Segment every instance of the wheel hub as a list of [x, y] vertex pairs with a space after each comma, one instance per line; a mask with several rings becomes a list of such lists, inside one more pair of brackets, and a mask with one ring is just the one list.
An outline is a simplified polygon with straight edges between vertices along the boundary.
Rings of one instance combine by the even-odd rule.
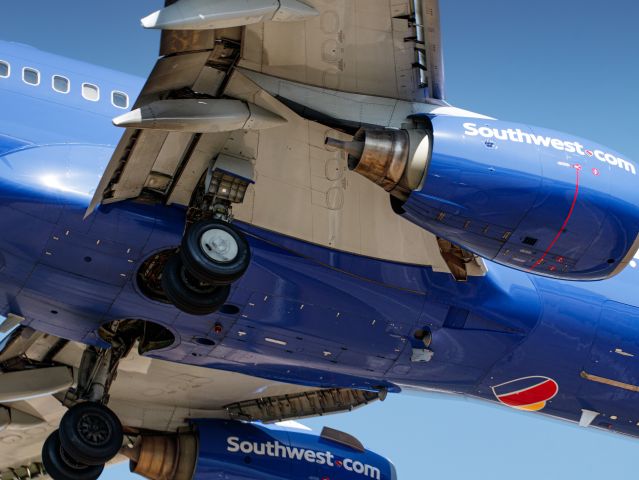
[[78, 432], [86, 442], [91, 445], [98, 446], [107, 443], [111, 434], [111, 430], [107, 422], [102, 418], [95, 415], [85, 414], [80, 419], [78, 426]]
[[238, 255], [239, 247], [234, 237], [224, 230], [214, 228], [203, 233], [200, 239], [200, 246], [205, 255], [215, 262], [222, 262], [220, 263], [230, 262]]

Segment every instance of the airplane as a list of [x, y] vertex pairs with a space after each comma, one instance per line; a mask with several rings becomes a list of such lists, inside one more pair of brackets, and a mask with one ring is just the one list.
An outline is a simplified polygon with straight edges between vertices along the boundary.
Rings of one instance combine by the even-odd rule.
[[636, 164], [608, 148], [565, 134], [498, 120], [446, 104], [438, 4], [435, 0], [177, 1], [143, 20], [143, 27], [162, 29], [161, 58], [146, 81], [10, 43], [0, 43], [0, 222], [0, 286], [6, 338], [0, 347], [2, 421], [0, 467], [3, 478], [95, 479], [108, 462], [130, 457], [132, 469], [148, 478], [396, 478], [393, 465], [347, 434], [327, 429], [318, 437], [267, 424], [352, 410], [403, 390], [422, 389], [468, 396], [636, 437], [639, 426], [632, 406], [638, 391], [636, 305], [632, 294], [639, 227], [635, 188]]

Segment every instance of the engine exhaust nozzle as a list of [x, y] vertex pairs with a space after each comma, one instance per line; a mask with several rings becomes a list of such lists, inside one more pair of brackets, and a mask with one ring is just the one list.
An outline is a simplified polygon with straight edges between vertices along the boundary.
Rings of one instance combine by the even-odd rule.
[[190, 480], [194, 474], [198, 453], [198, 443], [197, 436], [192, 433], [182, 433], [169, 435], [142, 435], [132, 448], [124, 449], [120, 452], [130, 460], [130, 468], [132, 472], [151, 480]]
[[348, 154], [348, 166], [350, 170], [356, 172], [372, 181], [394, 196], [403, 200], [407, 198], [411, 191], [418, 187], [424, 176], [430, 153], [427, 147], [424, 153], [423, 145], [430, 146], [430, 138], [426, 132], [419, 130], [399, 130], [383, 129], [375, 130], [361, 129], [355, 135], [353, 141], [344, 141], [331, 138], [326, 138], [326, 144], [344, 151]]

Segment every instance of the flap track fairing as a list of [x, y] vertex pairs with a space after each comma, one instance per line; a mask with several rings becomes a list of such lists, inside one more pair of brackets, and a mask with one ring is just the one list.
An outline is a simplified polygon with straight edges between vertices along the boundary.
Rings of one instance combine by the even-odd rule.
[[312, 7], [296, 0], [223, 0], [213, 2], [209, 0], [181, 0], [142, 19], [143, 28], [171, 30], [207, 30], [237, 27], [270, 21], [299, 21], [314, 17], [320, 14]]
[[196, 133], [212, 133], [227, 132], [239, 130], [261, 130], [284, 125], [287, 121], [283, 118], [259, 106], [238, 100], [222, 99], [181, 99], [177, 100], [162, 100], [151, 103], [113, 119], [113, 124], [120, 127]]

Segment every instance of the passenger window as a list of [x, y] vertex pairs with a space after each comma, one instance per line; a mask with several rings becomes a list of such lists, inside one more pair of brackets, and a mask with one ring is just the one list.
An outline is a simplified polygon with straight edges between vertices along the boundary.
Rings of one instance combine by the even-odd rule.
[[70, 90], [70, 80], [65, 77], [57, 75], [54, 75], [52, 81], [52, 86], [55, 91], [61, 93], [67, 94]]
[[112, 93], [112, 103], [115, 107], [125, 109], [127, 109], [129, 105], [129, 99], [127, 94], [122, 92], [114, 91]]
[[40, 84], [40, 72], [32, 68], [23, 68], [23, 81], [28, 84], [36, 86]]
[[10, 64], [4, 61], [0, 61], [0, 78], [8, 78], [10, 75]]
[[96, 102], [99, 101], [100, 96], [99, 87], [93, 84], [83, 83], [82, 86], [82, 96], [87, 100]]

